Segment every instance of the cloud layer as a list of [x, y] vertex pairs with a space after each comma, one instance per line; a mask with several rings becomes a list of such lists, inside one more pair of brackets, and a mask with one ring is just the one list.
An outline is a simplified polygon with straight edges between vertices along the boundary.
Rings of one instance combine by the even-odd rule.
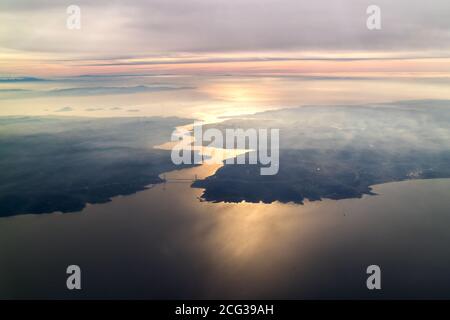
[[4, 0], [0, 5], [0, 17], [4, 26], [0, 32], [0, 46], [7, 49], [87, 55], [100, 55], [129, 56], [159, 54], [168, 55], [183, 52], [206, 52], [280, 50], [382, 50], [390, 49], [405, 50], [448, 50], [450, 41], [450, 2], [445, 0], [426, 1], [422, 0], [378, 0], [376, 4], [382, 8], [382, 30], [374, 32], [366, 29], [366, 8], [373, 2], [364, 0], [309, 1], [293, 0], [190, 0], [184, 1], [170, 0], [132, 1], [122, 2], [78, 0], [76, 4], [82, 8], [82, 27], [81, 31], [66, 30], [66, 5], [58, 1], [44, 1]]
[[[354, 59], [349, 53], [361, 53], [356, 59], [426, 57], [448, 58], [450, 54], [450, 2], [446, 0], [435, 0], [431, 2], [423, 0], [377, 0], [375, 4], [372, 0], [317, 0], [313, 1], [299, 0], [137, 0], [128, 1], [80, 0], [73, 3], [81, 7], [81, 30], [70, 30], [66, 28], [67, 4], [61, 1], [3, 0], [0, 4], [0, 17], [3, 26], [0, 31], [0, 73], [26, 74], [30, 69], [22, 61], [38, 60], [41, 68], [52, 69], [55, 62], [67, 68], [76, 68], [80, 65], [87, 66], [95, 72], [96, 67], [123, 65], [122, 71], [155, 65], [243, 62], [254, 61], [289, 61], [344, 58]], [[381, 8], [382, 30], [371, 31], [366, 28], [367, 6], [377, 4]]]

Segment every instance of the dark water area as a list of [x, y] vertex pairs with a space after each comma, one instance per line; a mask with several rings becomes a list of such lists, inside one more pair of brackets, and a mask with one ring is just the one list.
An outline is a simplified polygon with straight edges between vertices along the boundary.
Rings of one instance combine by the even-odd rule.
[[[105, 204], [88, 205], [82, 212], [67, 214], [24, 215], [0, 219], [0, 298], [210, 298], [254, 299], [258, 298], [285, 299], [336, 298], [448, 298], [450, 294], [450, 231], [450, 179], [437, 179], [400, 182], [374, 186], [375, 196], [365, 196], [361, 199], [327, 200], [297, 204], [212, 203], [200, 201], [201, 189], [191, 188], [189, 183], [170, 183], [157, 185], [150, 189], [128, 196], [120, 196]], [[382, 273], [382, 290], [377, 292], [366, 290], [366, 267], [373, 264], [380, 265]], [[74, 292], [66, 289], [66, 267], [72, 264], [80, 265], [82, 272], [82, 290]], [[196, 173], [200, 178], [213, 174], [218, 165], [204, 166], [176, 171], [167, 174], [166, 178], [193, 177]]]

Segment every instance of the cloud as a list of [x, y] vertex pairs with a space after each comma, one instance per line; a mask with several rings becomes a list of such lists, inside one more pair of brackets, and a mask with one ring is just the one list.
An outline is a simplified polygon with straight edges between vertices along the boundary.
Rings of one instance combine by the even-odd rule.
[[8, 83], [27, 82], [32, 82], [45, 81], [47, 80], [39, 78], [31, 77], [0, 77], [0, 83]]
[[130, 94], [147, 92], [164, 91], [178, 90], [187, 89], [187, 87], [180, 87], [165, 85], [159, 85], [149, 86], [139, 85], [141, 86], [121, 87], [81, 87], [71, 88], [57, 89], [46, 91], [42, 93], [43, 95], [54, 96], [77, 96], [100, 95]]
[[54, 111], [57, 112], [68, 112], [73, 111], [73, 108], [69, 107], [64, 107], [62, 108]]
[[342, 54], [340, 56], [336, 55], [327, 57], [319, 55], [309, 56], [303, 56], [300, 52], [298, 56], [291, 54], [291, 56], [281, 57], [270, 56], [226, 57], [217, 58], [215, 57], [194, 57], [187, 59], [179, 59], [175, 58], [170, 60], [157, 58], [153, 59], [126, 59], [128, 60], [113, 59], [106, 61], [98, 61], [94, 63], [85, 63], [81, 62], [80, 65], [87, 66], [142, 66], [165, 65], [213, 64], [252, 62], [315, 62], [319, 61], [328, 62], [342, 62], [365, 61], [386, 61], [419, 60], [444, 59], [450, 58], [450, 53], [447, 55], [438, 54], [432, 55], [428, 54], [424, 55], [405, 53], [400, 57], [394, 55], [384, 56], [379, 55], [371, 57], [363, 56], [344, 57]]
[[313, 2], [304, 0], [242, 0], [238, 1], [222, 0], [188, 0], [181, 2], [177, 0], [138, 0], [123, 2], [77, 0], [82, 12], [82, 28], [79, 32], [65, 29], [66, 7], [57, 1], [3, 0], [0, 6], [0, 17], [3, 27], [0, 33], [0, 46], [13, 50], [49, 52], [79, 57], [132, 56], [137, 52], [141, 54], [169, 56], [184, 52], [196, 53], [207, 52], [242, 52], [268, 50], [422, 50], [448, 51], [450, 44], [450, 2], [446, 0], [435, 0], [431, 3], [423, 0], [379, 0], [375, 3], [382, 8], [382, 31], [369, 31], [366, 27], [366, 9], [373, 2], [366, 0], [317, 0]]
[[33, 91], [26, 89], [24, 89], [16, 88], [13, 88], [9, 89], [0, 89], [0, 93], [28, 93]]
[[43, 91], [14, 88], [10, 89], [0, 89], [0, 99], [23, 98], [45, 97], [74, 96], [85, 96], [108, 95], [133, 94], [164, 91], [192, 89], [193, 87], [159, 84], [157, 85], [147, 85], [116, 87], [75, 87], [71, 88], [55, 89]]

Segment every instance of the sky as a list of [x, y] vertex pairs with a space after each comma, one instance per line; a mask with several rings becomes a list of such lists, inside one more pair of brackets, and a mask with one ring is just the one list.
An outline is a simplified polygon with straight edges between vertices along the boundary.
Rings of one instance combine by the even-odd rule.
[[[0, 76], [32, 75], [37, 76], [127, 73], [186, 74], [227, 74], [358, 73], [377, 72], [384, 73], [395, 72], [427, 74], [450, 73], [450, 1], [446, 0], [314, 0], [131, 0], [127, 1], [87, 0], [1, 0], [0, 5]], [[378, 5], [381, 10], [382, 30], [368, 30], [366, 26], [367, 15], [366, 10], [369, 5]], [[65, 26], [68, 15], [66, 10], [69, 5], [78, 5], [81, 10], [81, 30], [70, 30]]]

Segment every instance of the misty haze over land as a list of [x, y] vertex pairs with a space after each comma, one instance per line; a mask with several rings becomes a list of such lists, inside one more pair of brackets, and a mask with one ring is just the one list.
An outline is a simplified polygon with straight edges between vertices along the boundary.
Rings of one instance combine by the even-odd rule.
[[240, 120], [236, 119], [226, 121], [220, 124], [221, 129], [232, 128], [280, 128], [280, 172], [273, 176], [260, 176], [258, 166], [225, 164], [215, 175], [194, 183], [195, 187], [205, 188], [202, 198], [212, 201], [241, 202], [241, 201], [270, 203], [274, 201], [303, 203], [303, 199], [318, 200], [323, 198], [340, 199], [360, 197], [364, 194], [372, 194], [370, 185], [413, 179], [450, 178], [450, 101], [437, 101], [429, 100], [391, 103], [387, 104], [344, 106], [307, 106], [299, 108], [264, 112]]

